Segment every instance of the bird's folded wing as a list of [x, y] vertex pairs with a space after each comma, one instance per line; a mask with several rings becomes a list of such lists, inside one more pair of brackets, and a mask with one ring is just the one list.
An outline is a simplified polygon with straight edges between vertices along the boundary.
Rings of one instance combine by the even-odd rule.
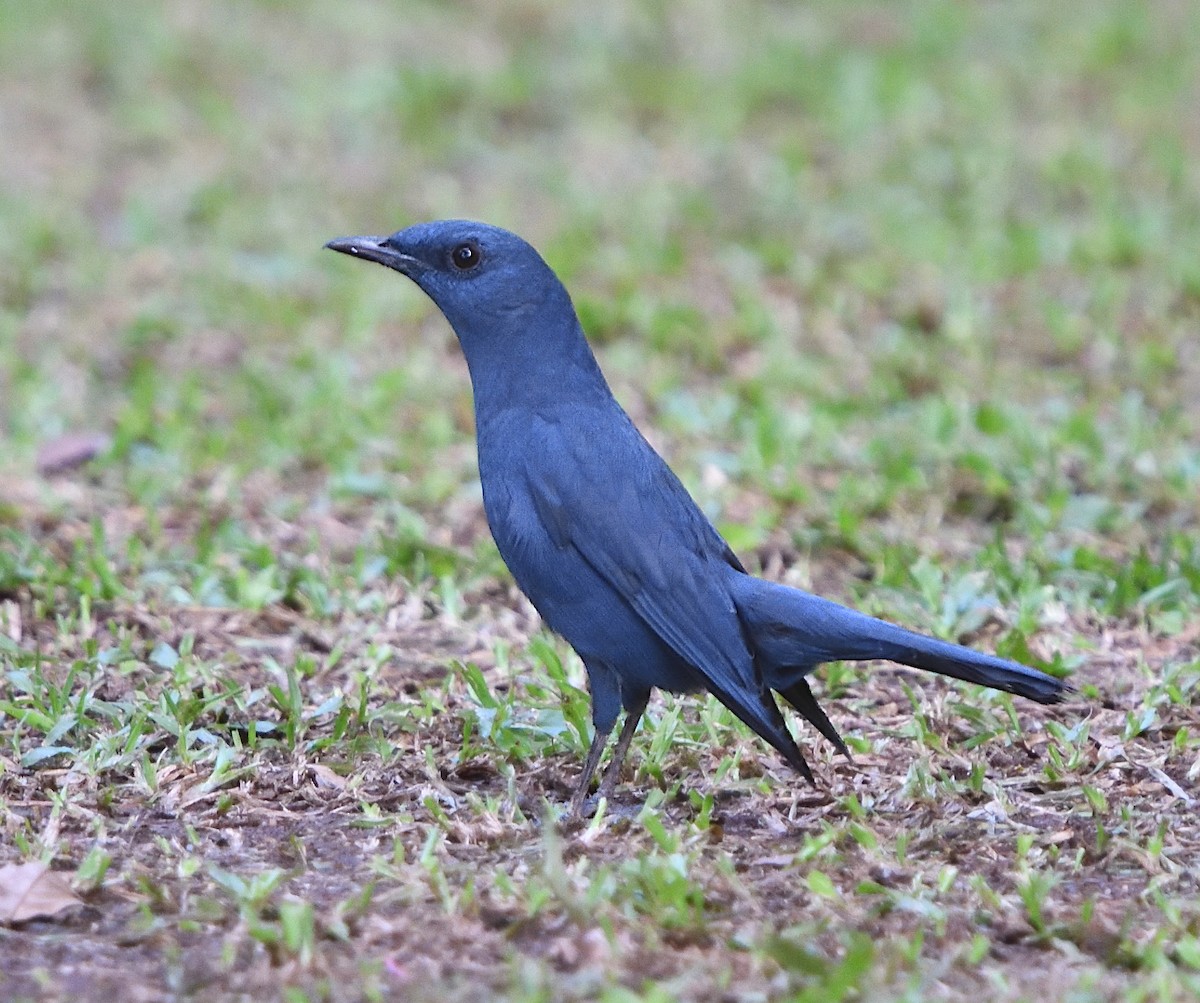
[[598, 449], [595, 442], [564, 453], [562, 436], [556, 438], [557, 450], [545, 449], [527, 472], [527, 486], [538, 516], [557, 546], [574, 548], [597, 573], [697, 675], [700, 682], [756, 731], [774, 743], [786, 728], [747, 648], [727, 583], [730, 566], [740, 568], [728, 548], [663, 461], [640, 438]]

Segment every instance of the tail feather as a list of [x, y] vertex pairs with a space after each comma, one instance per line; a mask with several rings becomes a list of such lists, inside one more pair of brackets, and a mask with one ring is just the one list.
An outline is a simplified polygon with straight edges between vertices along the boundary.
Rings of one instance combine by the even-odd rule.
[[844, 742], [816, 700], [806, 679], [802, 675], [790, 687], [780, 690], [781, 695], [843, 755], [853, 763], [853, 758]]
[[[732, 573], [732, 592], [735, 606], [768, 686], [779, 691], [827, 737], [826, 729], [791, 697], [798, 682], [817, 665], [826, 661], [884, 659], [1016, 694], [1044, 704], [1058, 703], [1071, 688], [1054, 677], [1015, 662], [913, 632], [802, 591], [739, 573]], [[810, 691], [807, 699], [816, 707]]]

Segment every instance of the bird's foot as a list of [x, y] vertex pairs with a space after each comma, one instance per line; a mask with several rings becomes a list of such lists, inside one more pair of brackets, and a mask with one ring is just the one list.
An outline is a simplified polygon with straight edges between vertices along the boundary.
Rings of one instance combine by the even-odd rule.
[[576, 797], [571, 800], [564, 820], [576, 820], [584, 822], [595, 817], [603, 802], [603, 816], [612, 818], [631, 819], [636, 818], [644, 806], [642, 801], [630, 800], [615, 801], [611, 795], [599, 790], [597, 793], [582, 798]]

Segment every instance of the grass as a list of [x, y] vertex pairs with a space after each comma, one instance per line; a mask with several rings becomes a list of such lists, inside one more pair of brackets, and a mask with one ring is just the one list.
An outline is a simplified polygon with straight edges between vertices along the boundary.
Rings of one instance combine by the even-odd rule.
[[[355, 3], [0, 5], [0, 864], [41, 861], [69, 878], [80, 907], [0, 928], [0, 995], [11, 998], [469, 999], [738, 1000], [987, 999], [1178, 1000], [1200, 989], [1196, 800], [1200, 770], [1200, 355], [1200, 135], [1195, 126], [1198, 12], [1179, 3], [720, 5]], [[590, 736], [585, 677], [571, 650], [544, 632], [502, 567], [481, 517], [466, 370], [445, 324], [409, 285], [320, 251], [327, 238], [453, 214], [508, 224], [535, 242], [567, 282], [618, 395], [748, 562], [764, 573], [924, 630], [1071, 675], [1080, 696], [1053, 711], [880, 665], [829, 665], [817, 677], [829, 711], [856, 756], [852, 767], [799, 727], [820, 784], [808, 788], [714, 701], [655, 699], [615, 800], [581, 828], [557, 824]], [[42, 473], [38, 456], [76, 432], [105, 443], [86, 466]]]

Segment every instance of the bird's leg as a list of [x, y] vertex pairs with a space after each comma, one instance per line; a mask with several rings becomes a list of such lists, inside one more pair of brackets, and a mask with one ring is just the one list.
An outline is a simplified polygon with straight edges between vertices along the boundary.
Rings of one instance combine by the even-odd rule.
[[636, 704], [627, 709], [626, 717], [612, 756], [601, 781], [597, 796], [605, 798], [610, 797], [617, 783], [622, 766], [637, 727], [648, 703], [649, 693], [647, 692]]
[[595, 772], [611, 732], [611, 728], [603, 730], [597, 728], [587, 755], [579, 781], [570, 803], [570, 815], [579, 816], [587, 796], [591, 780]]

